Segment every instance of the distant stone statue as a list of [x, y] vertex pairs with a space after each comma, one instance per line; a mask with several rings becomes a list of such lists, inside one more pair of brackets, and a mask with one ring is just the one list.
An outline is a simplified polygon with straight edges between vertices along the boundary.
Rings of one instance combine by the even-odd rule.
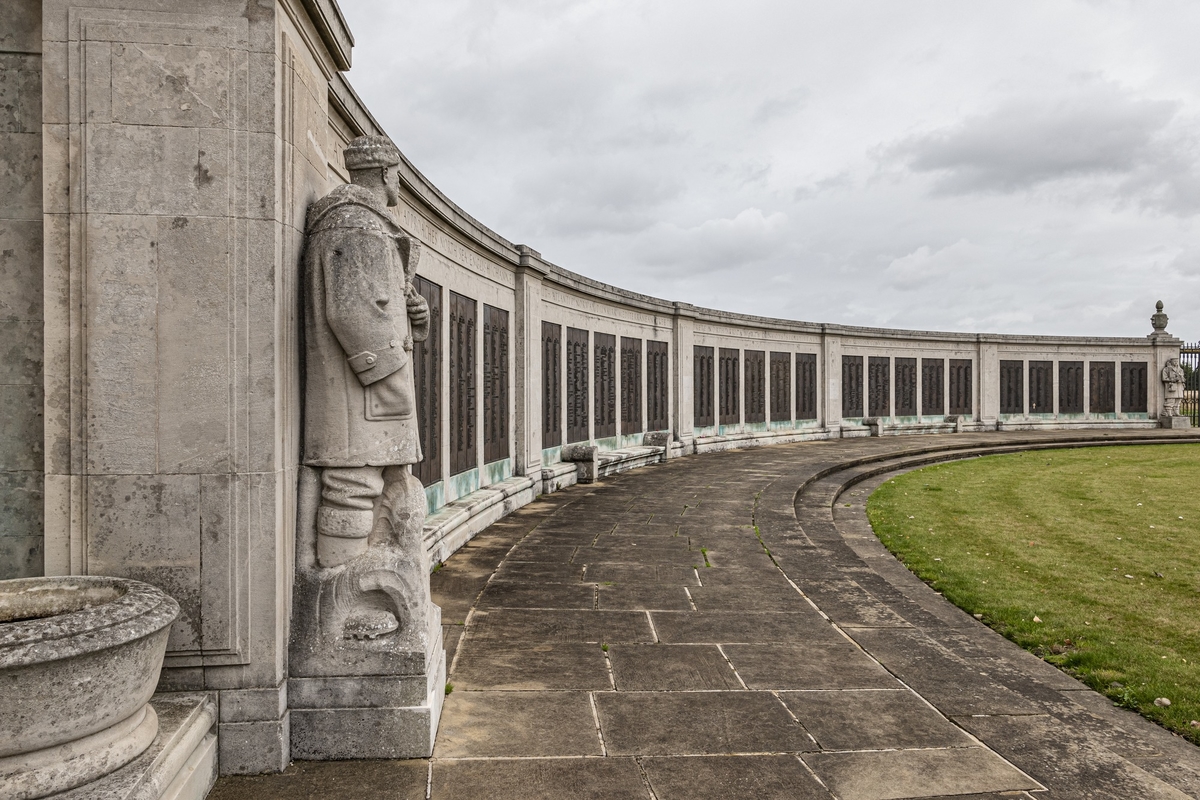
[[[304, 270], [305, 324], [305, 404], [303, 464], [320, 470], [320, 500], [316, 517], [316, 557], [320, 568], [346, 567], [322, 601], [335, 604], [322, 615], [321, 628], [341, 626], [344, 637], [373, 639], [398, 629], [429, 600], [421, 529], [425, 510], [424, 488], [406, 467], [422, 460], [418, 433], [412, 359], [413, 345], [429, 336], [429, 307], [411, 283], [421, 251], [419, 243], [405, 235], [386, 211], [399, 201], [398, 170], [401, 154], [385, 136], [363, 136], [352, 141], [343, 153], [352, 184], [339, 186], [311, 206], [308, 215]], [[366, 597], [380, 592], [386, 599]]]
[[1186, 377], [1178, 357], [1173, 357], [1168, 360], [1161, 373], [1161, 377], [1164, 387], [1163, 417], [1175, 417], [1181, 415], [1181, 406], [1184, 395], [1185, 381]]

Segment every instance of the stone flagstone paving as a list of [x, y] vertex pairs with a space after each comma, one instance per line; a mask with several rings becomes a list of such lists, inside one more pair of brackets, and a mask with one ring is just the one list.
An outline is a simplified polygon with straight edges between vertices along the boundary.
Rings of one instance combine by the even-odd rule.
[[[884, 800], [891, 798], [1183, 798], [1200, 796], [1200, 750], [1111, 703], [1002, 639], [936, 595], [885, 552], [866, 524], [864, 499], [889, 471], [941, 456], [924, 450], [1015, 445], [1013, 433], [803, 443], [681, 459], [547, 496], [491, 526], [432, 575], [433, 595], [443, 609], [451, 682], [432, 761], [295, 764], [285, 775], [221, 779], [213, 798], [329, 797], [384, 798], [655, 798], [659, 800], [724, 798]], [[1020, 440], [1033, 443], [1085, 438], [1109, 441], [1159, 436], [1141, 431], [1124, 434], [1035, 434]]]

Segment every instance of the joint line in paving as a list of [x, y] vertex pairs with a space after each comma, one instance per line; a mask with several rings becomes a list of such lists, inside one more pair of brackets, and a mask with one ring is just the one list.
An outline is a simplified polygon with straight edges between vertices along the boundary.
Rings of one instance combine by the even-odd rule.
[[652, 634], [654, 638], [654, 643], [657, 644], [660, 642], [651, 614], [649, 610], [645, 610], [644, 612], [651, 630]]
[[684, 586], [683, 588], [688, 600], [690, 607], [691, 611], [698, 611], [697, 607], [694, 602], [694, 600], [687, 586]]
[[719, 652], [724, 659], [743, 688], [744, 689], [749, 690], [748, 686], [742, 678], [720, 644], [715, 645]]
[[607, 758], [607, 750], [600, 721], [594, 692], [589, 692], [588, 695], [595, 726], [601, 748], [601, 755]]

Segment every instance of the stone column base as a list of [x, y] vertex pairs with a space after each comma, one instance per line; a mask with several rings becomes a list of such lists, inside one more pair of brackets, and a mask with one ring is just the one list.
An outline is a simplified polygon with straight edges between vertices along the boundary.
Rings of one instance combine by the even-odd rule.
[[446, 672], [445, 656], [440, 635], [431, 648], [432, 656], [427, 674], [412, 675], [291, 678], [288, 687], [292, 758], [310, 760], [383, 759], [431, 757], [445, 694]]
[[1158, 419], [1161, 428], [1172, 429], [1187, 429], [1191, 428], [1191, 424], [1190, 417], [1179, 415], [1166, 416], [1161, 414]]

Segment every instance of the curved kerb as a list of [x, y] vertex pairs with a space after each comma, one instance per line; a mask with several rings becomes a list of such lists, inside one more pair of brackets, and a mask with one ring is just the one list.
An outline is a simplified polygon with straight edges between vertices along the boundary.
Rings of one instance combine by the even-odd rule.
[[1020, 450], [1172, 442], [1200, 442], [1200, 434], [1129, 432], [970, 433], [954, 437], [900, 437], [800, 443], [676, 460], [551, 495], [490, 526], [432, 577], [434, 598], [443, 606], [454, 691], [447, 698], [432, 764], [432, 797], [516, 796], [534, 780], [551, 793], [604, 784], [610, 796], [719, 797], [787, 790], [790, 796], [872, 800], [1037, 792], [1066, 797], [1185, 797], [1200, 791], [1200, 750], [1111, 702], [985, 627], [920, 581], [885, 550], [866, 523], [865, 499], [887, 476], [930, 463]]

